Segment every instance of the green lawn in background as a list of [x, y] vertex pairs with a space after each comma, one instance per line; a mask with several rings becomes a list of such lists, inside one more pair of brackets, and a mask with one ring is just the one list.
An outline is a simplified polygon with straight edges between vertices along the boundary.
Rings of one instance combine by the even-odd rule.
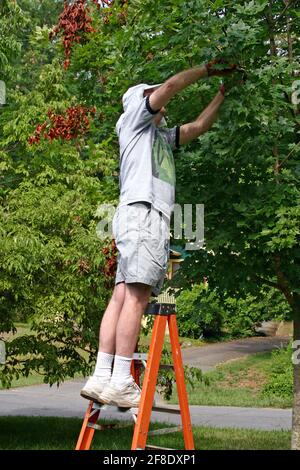
[[[288, 408], [292, 406], [292, 398], [285, 398], [277, 396], [267, 397], [262, 395], [262, 391], [263, 387], [267, 382], [270, 375], [270, 369], [276, 360], [270, 351], [265, 353], [258, 353], [250, 355], [245, 358], [231, 361], [217, 367], [214, 371], [208, 372], [204, 375], [209, 378], [209, 386], [202, 383], [194, 384], [194, 388], [187, 384], [189, 400], [190, 405], [234, 406], [249, 407], [265, 407]], [[172, 397], [169, 403], [178, 403], [177, 397], [176, 386]]]
[[[29, 450], [74, 450], [83, 419], [71, 418], [38, 417], [0, 417], [0, 449]], [[263, 431], [240, 429], [223, 429], [193, 426], [193, 430], [196, 449], [209, 450], [288, 450], [290, 446], [291, 435], [290, 431]], [[128, 423], [128, 427], [119, 429], [111, 429], [95, 432], [92, 450], [118, 450], [130, 449], [132, 437], [132, 423]], [[176, 449], [184, 449], [182, 434], [178, 432], [172, 434], [149, 437], [148, 443]], [[151, 430], [167, 426], [162, 423], [152, 425]]]

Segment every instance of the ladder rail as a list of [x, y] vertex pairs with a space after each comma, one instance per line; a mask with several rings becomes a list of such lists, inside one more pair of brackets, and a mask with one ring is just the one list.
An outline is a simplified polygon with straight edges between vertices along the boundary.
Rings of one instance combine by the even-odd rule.
[[134, 450], [146, 447], [146, 444], [150, 421], [157, 379], [164, 339], [167, 320], [167, 317], [158, 315], [155, 319], [149, 353], [144, 378], [139, 409], [133, 437], [131, 450]]
[[100, 409], [93, 410], [94, 401], [90, 401], [85, 416], [79, 436], [76, 446], [75, 450], [89, 450], [94, 436], [95, 428], [89, 426], [89, 424], [96, 425], [100, 413]]
[[178, 396], [181, 413], [182, 426], [185, 445], [185, 450], [195, 450], [189, 407], [188, 400], [184, 376], [184, 369], [179, 339], [177, 324], [176, 319], [176, 314], [168, 316], [168, 323], [171, 343], [172, 355], [173, 359]]

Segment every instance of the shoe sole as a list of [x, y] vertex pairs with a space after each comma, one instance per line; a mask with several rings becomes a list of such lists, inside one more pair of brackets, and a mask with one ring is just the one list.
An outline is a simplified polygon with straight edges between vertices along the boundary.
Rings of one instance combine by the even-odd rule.
[[124, 408], [124, 409], [137, 408], [139, 407], [139, 402], [137, 403], [122, 401], [115, 401], [111, 400], [110, 404], [114, 405], [121, 409]]
[[97, 395], [91, 392], [90, 393], [83, 391], [80, 392], [81, 397], [82, 397], [88, 400], [98, 402], [96, 403], [103, 404], [99, 399]]

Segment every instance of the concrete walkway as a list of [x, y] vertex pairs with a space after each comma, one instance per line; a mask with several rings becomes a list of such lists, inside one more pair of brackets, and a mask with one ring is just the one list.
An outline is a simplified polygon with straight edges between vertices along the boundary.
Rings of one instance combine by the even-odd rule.
[[[47, 385], [37, 385], [0, 391], [0, 415], [27, 416], [40, 416], [83, 417], [87, 407], [88, 401], [80, 397], [79, 393], [85, 380], [73, 380], [64, 383], [58, 389], [55, 385], [51, 388]], [[245, 428], [265, 430], [272, 430], [291, 429], [292, 412], [288, 409], [254, 408], [206, 406], [190, 406], [192, 425], [203, 425], [215, 427]], [[205, 371], [210, 370], [220, 363], [248, 355], [257, 352], [269, 351], [288, 343], [289, 337], [257, 337], [222, 343], [218, 343], [200, 347], [193, 347], [183, 350], [184, 363], [198, 367]], [[108, 407], [101, 412], [101, 416], [105, 419], [131, 419], [129, 413], [119, 413], [115, 407]], [[152, 421], [159, 421], [169, 423], [180, 423], [180, 416], [164, 413], [152, 412]]]

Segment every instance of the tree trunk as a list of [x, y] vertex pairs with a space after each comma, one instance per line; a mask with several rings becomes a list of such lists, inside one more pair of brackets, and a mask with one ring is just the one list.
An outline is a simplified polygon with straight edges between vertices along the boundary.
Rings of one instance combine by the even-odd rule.
[[[294, 374], [294, 396], [293, 409], [292, 430], [292, 444], [291, 446], [292, 450], [300, 450], [300, 360], [298, 364], [294, 364], [293, 368]], [[300, 341], [300, 326], [299, 311], [297, 316], [294, 321], [294, 341]]]

